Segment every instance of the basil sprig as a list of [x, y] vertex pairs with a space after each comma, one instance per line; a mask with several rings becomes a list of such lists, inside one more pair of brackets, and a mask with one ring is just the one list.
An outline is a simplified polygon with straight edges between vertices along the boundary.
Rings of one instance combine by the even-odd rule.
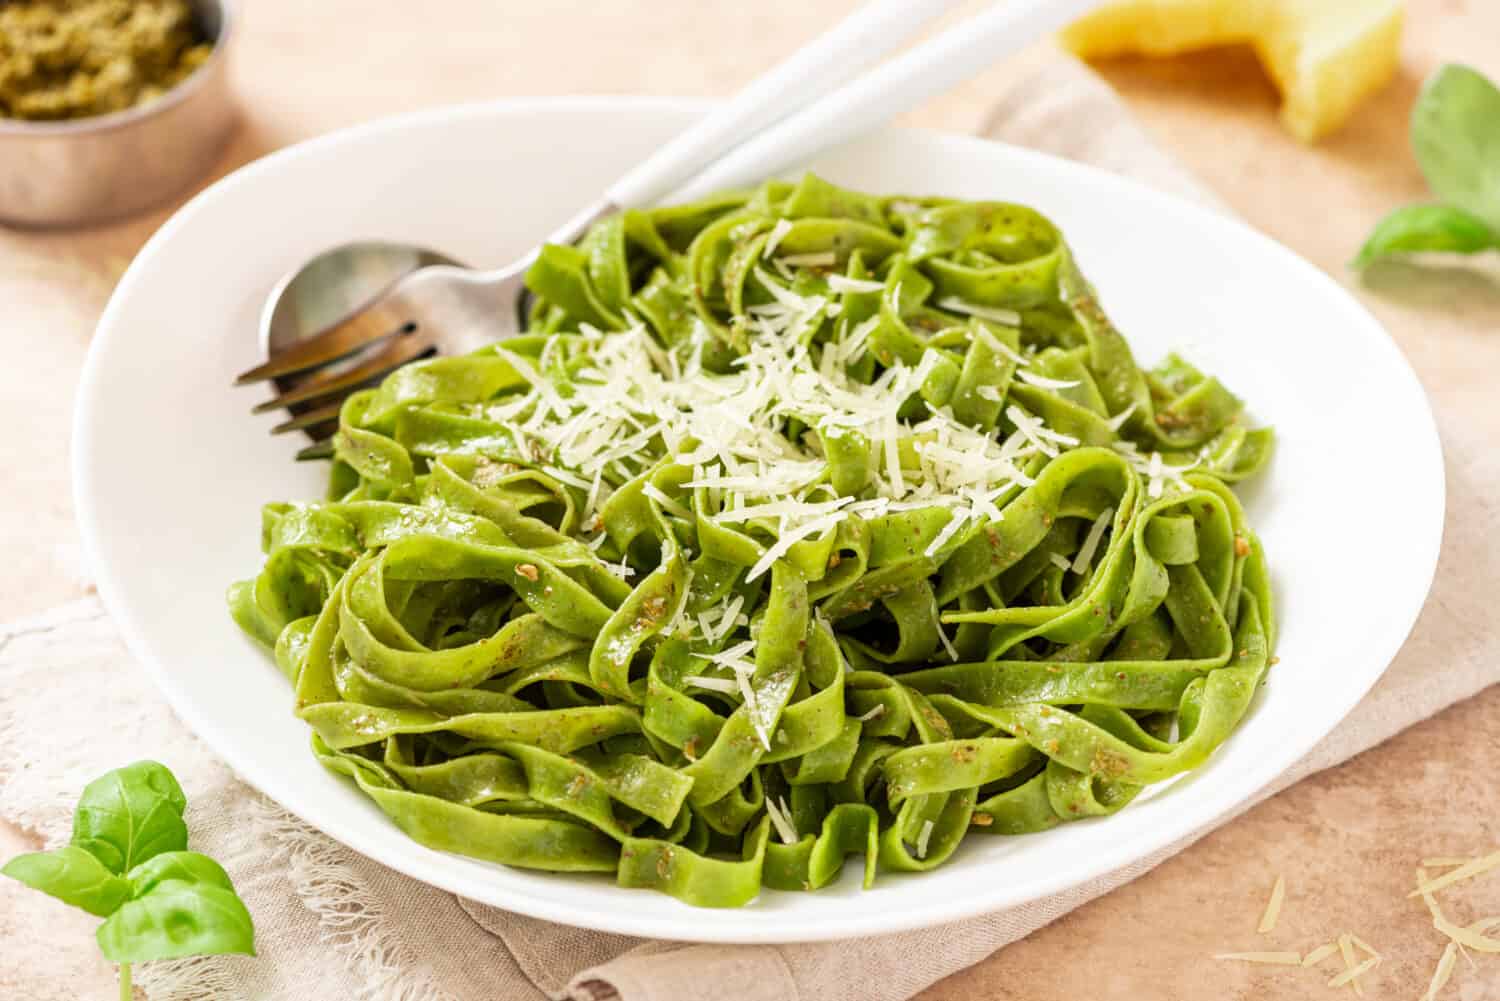
[[1458, 64], [1446, 64], [1425, 85], [1412, 112], [1411, 137], [1414, 153], [1431, 190], [1441, 201], [1401, 207], [1381, 220], [1352, 263], [1357, 270], [1389, 255], [1439, 251], [1469, 254], [1500, 248], [1500, 90], [1477, 70]]
[[24, 854], [9, 860], [0, 873], [104, 919], [95, 935], [105, 958], [120, 965], [121, 999], [130, 998], [130, 963], [228, 952], [254, 955], [253, 921], [223, 868], [208, 856], [187, 850], [188, 832], [183, 816], [187, 801], [176, 778], [166, 766], [148, 759], [106, 773], [86, 786], [76, 807], [71, 843], [51, 851]]

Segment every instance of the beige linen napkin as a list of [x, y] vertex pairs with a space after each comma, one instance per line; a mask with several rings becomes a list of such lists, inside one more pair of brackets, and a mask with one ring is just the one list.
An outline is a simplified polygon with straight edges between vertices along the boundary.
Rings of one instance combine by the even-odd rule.
[[[394, 873], [312, 831], [240, 783], [174, 717], [126, 652], [97, 601], [86, 600], [0, 630], [0, 815], [57, 843], [66, 836], [72, 801], [88, 777], [146, 754], [168, 762], [189, 792], [193, 846], [223, 859], [257, 920], [260, 958], [214, 958], [145, 965], [137, 980], [151, 1001], [303, 999], [405, 1001], [525, 1001], [555, 999], [646, 1001], [898, 1001], [1152, 868], [1208, 830], [1088, 885], [1011, 910], [899, 936], [810, 945], [735, 947], [651, 942], [548, 924], [464, 901]], [[1488, 422], [1430, 384], [1445, 432], [1449, 483], [1448, 531], [1436, 586], [1415, 632], [1386, 676], [1340, 727], [1264, 794], [1339, 762], [1500, 679], [1500, 631], [1487, 588], [1500, 578], [1499, 513], [1483, 499], [1500, 491], [1500, 461], [1482, 443]], [[1077, 64], [1056, 59], [1005, 97], [987, 127], [993, 136], [1101, 165], [1211, 204], [1214, 200], [1148, 142], [1105, 86]], [[13, 914], [0, 914], [0, 997], [71, 998], [69, 987], [35, 959], [64, 915], [62, 907], [37, 894], [16, 894]]]

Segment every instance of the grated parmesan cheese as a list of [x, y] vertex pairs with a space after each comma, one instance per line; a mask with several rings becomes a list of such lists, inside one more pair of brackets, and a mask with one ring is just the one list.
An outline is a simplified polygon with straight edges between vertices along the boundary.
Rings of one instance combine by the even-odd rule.
[[[1434, 1001], [1451, 976], [1458, 957], [1461, 953], [1475, 966], [1465, 947], [1487, 953], [1500, 954], [1500, 935], [1487, 934], [1500, 927], [1500, 916], [1484, 918], [1465, 926], [1454, 923], [1445, 916], [1434, 895], [1435, 891], [1499, 866], [1493, 855], [1477, 858], [1443, 857], [1426, 858], [1415, 870], [1417, 888], [1410, 894], [1422, 898], [1432, 918], [1433, 927], [1448, 939], [1420, 1001]], [[1365, 994], [1359, 979], [1381, 965], [1385, 957], [1373, 946], [1354, 932], [1343, 932], [1335, 940], [1316, 947], [1298, 960], [1296, 953], [1286, 952], [1217, 953], [1216, 959], [1314, 967], [1336, 955], [1342, 960], [1343, 969], [1326, 982], [1332, 988], [1351, 986], [1358, 996]], [[1273, 931], [1286, 893], [1284, 878], [1278, 875], [1257, 931], [1263, 934]], [[1454, 870], [1439, 879], [1430, 879], [1426, 866], [1444, 866]], [[1357, 956], [1356, 949], [1365, 954], [1363, 960]], [[1466, 874], [1452, 878], [1461, 870]]]
[[665, 510], [683, 519], [691, 520], [695, 518], [694, 513], [683, 505], [671, 498], [653, 484], [648, 482], [643, 485], [641, 492]]
[[779, 802], [768, 797], [765, 801], [766, 810], [772, 824], [783, 843], [788, 845], [795, 844], [799, 838], [791, 813], [783, 797]]
[[940, 641], [946, 653], [952, 662], [956, 663], [960, 660], [960, 656], [956, 648], [947, 635], [943, 626], [940, 621], [936, 626], [936, 630]]
[[1457, 946], [1455, 942], [1449, 941], [1446, 945], [1434, 971], [1432, 978], [1421, 1001], [1434, 1001], [1451, 976], [1456, 957]]
[[1330, 942], [1316, 948], [1307, 954], [1302, 961], [1302, 965], [1306, 967], [1315, 966], [1339, 952], [1337, 944]]
[[634, 568], [633, 570], [623, 558], [619, 563], [615, 563], [604, 561], [602, 565], [609, 572], [622, 580], [626, 580], [635, 575]]
[[925, 859], [928, 851], [930, 838], [934, 828], [934, 823], [930, 820], [924, 820], [915, 844], [915, 853], [919, 859]]
[[1133, 403], [1124, 410], [1110, 418], [1106, 423], [1109, 429], [1113, 432], [1118, 432], [1129, 419], [1137, 410], [1139, 404]]
[[752, 721], [752, 727], [764, 750], [771, 751], [771, 746], [770, 736], [765, 727], [756, 717], [756, 700], [754, 691], [750, 684], [750, 676], [744, 672], [735, 670], [735, 680], [741, 692], [746, 710]]
[[835, 527], [846, 515], [841, 512], [835, 512], [812, 520], [791, 529], [784, 530], [778, 539], [750, 569], [745, 578], [746, 582], [754, 580], [770, 569], [773, 564], [787, 553], [793, 545], [804, 538], [827, 531]]
[[875, 315], [855, 327], [849, 333], [839, 347], [839, 360], [846, 365], [855, 361], [864, 349], [864, 345], [870, 335], [879, 327], [881, 320], [880, 315]]
[[[748, 344], [728, 372], [706, 372], [701, 361], [713, 335], [699, 319], [686, 343], [665, 349], [641, 323], [609, 336], [586, 324], [578, 334], [589, 350], [565, 397], [539, 371], [559, 364], [559, 339], [544, 344], [541, 363], [502, 348], [502, 354], [530, 385], [527, 390], [488, 404], [479, 411], [508, 430], [524, 449], [521, 458], [585, 494], [581, 517], [589, 548], [599, 554], [610, 540], [597, 514], [613, 491], [667, 457], [694, 470], [684, 488], [705, 491], [711, 518], [726, 525], [773, 518], [777, 537], [749, 572], [749, 580], [763, 574], [798, 541], [834, 530], [847, 516], [874, 517], [897, 511], [944, 506], [952, 513], [927, 551], [934, 556], [966, 527], [998, 520], [1004, 502], [1035, 481], [1022, 471], [1028, 461], [1079, 443], [1017, 407], [1007, 411], [1017, 429], [1005, 439], [959, 422], [948, 408], [928, 408], [920, 422], [904, 421], [899, 414], [941, 358], [929, 351], [916, 366], [894, 361], [869, 385], [849, 377], [844, 367], [861, 356], [882, 319], [873, 316], [830, 344], [812, 344], [809, 334], [841, 307], [827, 295], [802, 295], [761, 266], [753, 270], [771, 300], [748, 308]], [[828, 465], [819, 436], [864, 435], [879, 458], [866, 501], [829, 497]], [[716, 645], [745, 622], [741, 601], [731, 614], [708, 610], [675, 624]], [[695, 507], [648, 483], [641, 490], [663, 512], [685, 519], [695, 517]], [[883, 283], [829, 275], [829, 291], [883, 291]], [[1024, 364], [1026, 359], [976, 322], [974, 335]], [[791, 227], [784, 219], [773, 228], [762, 253], [766, 261]], [[625, 559], [604, 566], [622, 579], [636, 574]], [[793, 439], [785, 431], [792, 418], [816, 431]], [[831, 252], [774, 259], [827, 263]], [[899, 305], [900, 287], [886, 297]]]
[[1271, 894], [1257, 928], [1258, 934], [1268, 934], [1274, 930], [1280, 915], [1285, 893], [1285, 881], [1283, 876], [1278, 875], [1273, 886]]
[[705, 676], [688, 676], [683, 678], [684, 683], [703, 689], [730, 694], [736, 693], [739, 689], [736, 681]]
[[1092, 524], [1072, 564], [1073, 572], [1082, 574], [1089, 566], [1100, 544], [1104, 533], [1115, 513], [1115, 509], [1110, 507], [1101, 512]]
[[831, 251], [784, 255], [778, 260], [788, 266], [807, 267], [831, 267], [837, 263], [837, 254]]
[[792, 225], [788, 219], [779, 219], [771, 229], [762, 251], [762, 256], [770, 257], [785, 236], [790, 232]]
[[566, 484], [584, 490], [588, 490], [592, 487], [590, 481], [553, 465], [545, 465], [540, 468], [550, 476]]
[[1349, 968], [1333, 977], [1327, 982], [1327, 986], [1336, 988], [1348, 984], [1354, 984], [1358, 993], [1358, 977], [1368, 972], [1381, 963], [1380, 957], [1370, 957], [1357, 965]]
[[737, 593], [724, 605], [719, 607], [717, 620], [710, 615], [710, 610], [699, 613], [698, 617], [702, 633], [709, 644], [717, 644], [739, 625], [746, 624], [747, 620], [740, 612], [745, 600], [743, 595]]
[[1378, 958], [1383, 958], [1380, 953], [1359, 936], [1351, 932], [1349, 933], [1351, 941], [1354, 945], [1364, 951], [1369, 955]]
[[695, 658], [701, 659], [725, 666], [733, 667], [755, 648], [755, 642], [751, 640], [746, 640], [715, 654], [693, 654]]
[[1420, 884], [1418, 888], [1407, 896], [1411, 897], [1435, 892], [1453, 884], [1482, 874], [1500, 866], [1500, 851], [1489, 855], [1469, 860], [1451, 871], [1431, 881]]
[[1054, 390], [1066, 389], [1080, 386], [1080, 381], [1073, 380], [1056, 379], [1038, 375], [1025, 369], [1017, 373], [1017, 377], [1023, 382], [1039, 388]]
[[1444, 918], [1435, 918], [1433, 924], [1435, 929], [1449, 938], [1458, 945], [1467, 947], [1483, 953], [1500, 953], [1500, 938], [1489, 937], [1483, 933], [1500, 925], [1500, 917], [1492, 917], [1479, 920], [1467, 926], [1459, 926]]
[[1049, 428], [1038, 418], [1025, 411], [1017, 405], [1012, 404], [1006, 408], [1006, 415], [1023, 435], [1035, 446], [1046, 455], [1054, 457], [1059, 454], [1058, 445], [1072, 447], [1080, 443], [1078, 438], [1057, 432]]
[[1048, 555], [1050, 562], [1066, 572], [1072, 568], [1072, 562], [1060, 553], [1054, 552], [1050, 552]]
[[1157, 499], [1162, 495], [1165, 482], [1163, 477], [1164, 467], [1164, 462], [1160, 452], [1153, 451], [1150, 455], [1147, 467], [1146, 474], [1149, 478], [1148, 495], [1151, 499]]
[[[1355, 968], [1352, 940], [1348, 933], [1342, 933], [1337, 940], [1340, 954], [1345, 966], [1346, 975]], [[1358, 980], [1359, 973], [1355, 973], [1345, 981], [1351, 985], [1358, 996], [1363, 996], [1363, 989]]]
[[836, 274], [828, 276], [827, 280], [829, 286], [832, 291], [843, 293], [861, 293], [878, 292], [883, 289], [883, 282], [858, 279]]
[[857, 718], [862, 722], [867, 722], [875, 720], [886, 712], [886, 706], [882, 703], [877, 705]]
[[940, 308], [954, 312], [973, 316], [1014, 327], [1020, 323], [1021, 315], [1013, 310], [971, 303], [956, 296], [947, 296], [937, 299], [935, 304]]
[[925, 556], [932, 557], [955, 535], [969, 517], [969, 511], [960, 511], [950, 518], [924, 551]]

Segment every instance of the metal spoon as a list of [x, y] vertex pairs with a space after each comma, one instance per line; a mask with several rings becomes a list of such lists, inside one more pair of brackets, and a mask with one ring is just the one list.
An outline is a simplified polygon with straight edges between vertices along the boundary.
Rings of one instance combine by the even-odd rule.
[[[260, 317], [259, 344], [268, 359], [315, 335], [372, 302], [409, 273], [430, 265], [465, 266], [460, 262], [432, 249], [392, 242], [366, 241], [340, 245], [325, 251], [286, 273], [272, 288]], [[329, 437], [337, 420], [338, 401], [311, 400], [287, 406], [292, 418], [275, 428], [276, 432], [302, 429], [316, 441]], [[298, 372], [274, 378], [278, 399], [305, 384], [312, 373]], [[329, 370], [343, 372], [360, 365], [367, 352], [358, 352], [328, 366]]]

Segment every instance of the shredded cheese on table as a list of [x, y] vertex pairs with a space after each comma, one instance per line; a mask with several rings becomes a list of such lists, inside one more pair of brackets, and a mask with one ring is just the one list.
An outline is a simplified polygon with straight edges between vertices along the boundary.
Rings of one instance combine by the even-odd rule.
[[1412, 897], [1439, 891], [1453, 884], [1485, 873], [1500, 866], [1500, 851], [1485, 856], [1468, 860], [1449, 872], [1428, 882], [1422, 884], [1408, 895]]
[[1336, 943], [1330, 942], [1316, 948], [1307, 954], [1302, 961], [1302, 965], [1308, 967], [1314, 966], [1333, 956], [1338, 953], [1338, 947]]
[[1456, 958], [1457, 944], [1453, 941], [1449, 941], [1444, 948], [1422, 1000], [1423, 1001], [1435, 1001], [1439, 993], [1448, 982], [1451, 977]]
[[1278, 876], [1273, 886], [1269, 900], [1257, 928], [1258, 933], [1267, 934], [1274, 931], [1279, 917], [1285, 894], [1285, 881], [1282, 876]]
[[1303, 959], [1299, 953], [1288, 951], [1256, 951], [1252, 952], [1230, 953], [1215, 954], [1213, 959], [1227, 961], [1238, 961], [1274, 965], [1297, 966], [1301, 965]]
[[1359, 993], [1358, 977], [1370, 971], [1381, 962], [1380, 957], [1370, 957], [1362, 962], [1332, 977], [1326, 984], [1330, 987], [1338, 987], [1352, 983]]
[[[1338, 976], [1343, 977], [1347, 975], [1346, 981], [1341, 979], [1340, 983], [1349, 982], [1357, 995], [1363, 996], [1362, 986], [1359, 982], [1358, 977], [1362, 971], [1356, 972], [1356, 967], [1351, 935], [1344, 933], [1338, 936], [1337, 942], [1340, 954], [1345, 966], [1344, 974]], [[1329, 986], [1335, 986], [1331, 981]]]

